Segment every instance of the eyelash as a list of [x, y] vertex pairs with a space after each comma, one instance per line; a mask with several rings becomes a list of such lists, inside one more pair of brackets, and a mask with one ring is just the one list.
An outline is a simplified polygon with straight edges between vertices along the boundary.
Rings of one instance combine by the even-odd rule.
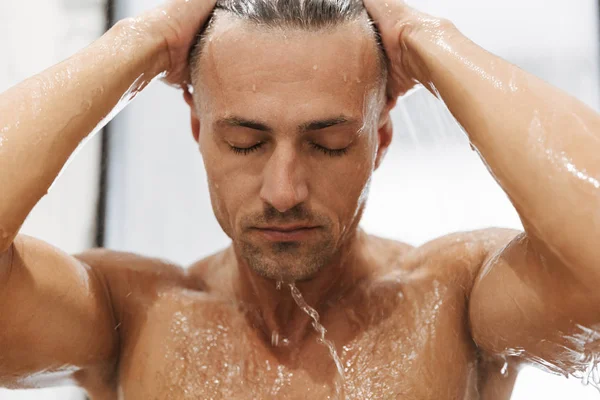
[[262, 143], [260, 143], [256, 145], [249, 148], [240, 148], [232, 146], [230, 146], [230, 148], [234, 153], [239, 154], [246, 155], [254, 151], [258, 150], [258, 148], [262, 146]]
[[[332, 150], [318, 145], [314, 143], [310, 143], [312, 147], [322, 152], [326, 155], [333, 157], [341, 156], [347, 154], [348, 148]], [[263, 143], [259, 143], [249, 148], [241, 148], [230, 146], [231, 150], [236, 154], [247, 155], [257, 150], [261, 147]]]

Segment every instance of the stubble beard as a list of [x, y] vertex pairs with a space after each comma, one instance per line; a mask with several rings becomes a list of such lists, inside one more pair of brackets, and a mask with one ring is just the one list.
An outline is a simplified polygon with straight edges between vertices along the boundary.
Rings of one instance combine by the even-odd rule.
[[303, 281], [312, 279], [329, 264], [334, 257], [335, 249], [333, 238], [328, 237], [313, 244], [302, 242], [280, 242], [263, 245], [258, 245], [248, 241], [242, 241], [240, 245], [241, 255], [252, 271], [265, 278], [285, 282]]

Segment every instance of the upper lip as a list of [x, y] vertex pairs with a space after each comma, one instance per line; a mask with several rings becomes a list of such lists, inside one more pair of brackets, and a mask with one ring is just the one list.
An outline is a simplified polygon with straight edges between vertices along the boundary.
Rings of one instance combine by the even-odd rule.
[[299, 224], [295, 225], [275, 225], [256, 227], [258, 229], [270, 230], [286, 232], [302, 229], [314, 228], [317, 226], [312, 225]]

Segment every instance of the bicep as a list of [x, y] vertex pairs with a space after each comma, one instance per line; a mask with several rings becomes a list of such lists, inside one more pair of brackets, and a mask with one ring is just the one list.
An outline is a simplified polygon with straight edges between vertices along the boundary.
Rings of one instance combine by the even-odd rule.
[[106, 367], [115, 361], [118, 340], [114, 329], [111, 302], [102, 278], [84, 263], [41, 241], [21, 234], [15, 240], [10, 249], [0, 256], [0, 268], [3, 274], [0, 283], [0, 386], [25, 388], [38, 386], [41, 382], [55, 384], [47, 378], [54, 373], [57, 377], [66, 372], [82, 371]]
[[541, 256], [526, 233], [521, 233], [504, 247], [499, 249], [486, 260], [473, 287], [469, 302], [470, 321], [473, 338], [480, 348], [490, 354], [500, 356], [517, 356], [520, 360], [535, 362], [560, 373], [575, 373], [585, 371], [593, 358], [593, 353], [598, 351], [600, 324], [600, 296], [575, 279], [568, 269], [561, 264], [559, 260]]

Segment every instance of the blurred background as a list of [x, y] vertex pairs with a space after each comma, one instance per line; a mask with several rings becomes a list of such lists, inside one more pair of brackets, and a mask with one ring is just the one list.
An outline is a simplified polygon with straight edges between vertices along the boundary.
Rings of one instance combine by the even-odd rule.
[[[69, 252], [78, 252], [94, 246], [102, 246], [169, 259], [185, 265], [227, 246], [229, 241], [220, 229], [212, 213], [202, 161], [191, 136], [188, 112], [179, 92], [159, 83], [148, 88], [101, 133], [79, 150], [47, 196], [40, 202], [25, 224], [22, 232], [41, 238]], [[361, 224], [368, 232], [418, 245], [443, 234], [492, 226], [521, 229], [520, 221], [505, 195], [493, 180], [444, 105], [423, 89], [401, 100], [393, 112], [395, 137], [387, 158], [374, 177], [369, 203]], [[480, 45], [574, 95], [596, 109], [600, 110], [599, 53], [599, 18], [598, 1], [518, 0], [487, 1], [469, 0], [414, 0], [408, 2], [427, 12], [450, 19], [468, 36]], [[157, 4], [158, 0], [0, 0], [0, 92], [72, 54], [100, 36], [111, 22], [134, 15]], [[551, 375], [534, 368], [525, 368], [518, 376], [512, 400], [536, 399], [555, 400], [600, 398], [597, 390], [582, 385], [579, 380]], [[72, 388], [27, 391], [0, 390], [0, 400], [85, 399], [84, 393]]]

